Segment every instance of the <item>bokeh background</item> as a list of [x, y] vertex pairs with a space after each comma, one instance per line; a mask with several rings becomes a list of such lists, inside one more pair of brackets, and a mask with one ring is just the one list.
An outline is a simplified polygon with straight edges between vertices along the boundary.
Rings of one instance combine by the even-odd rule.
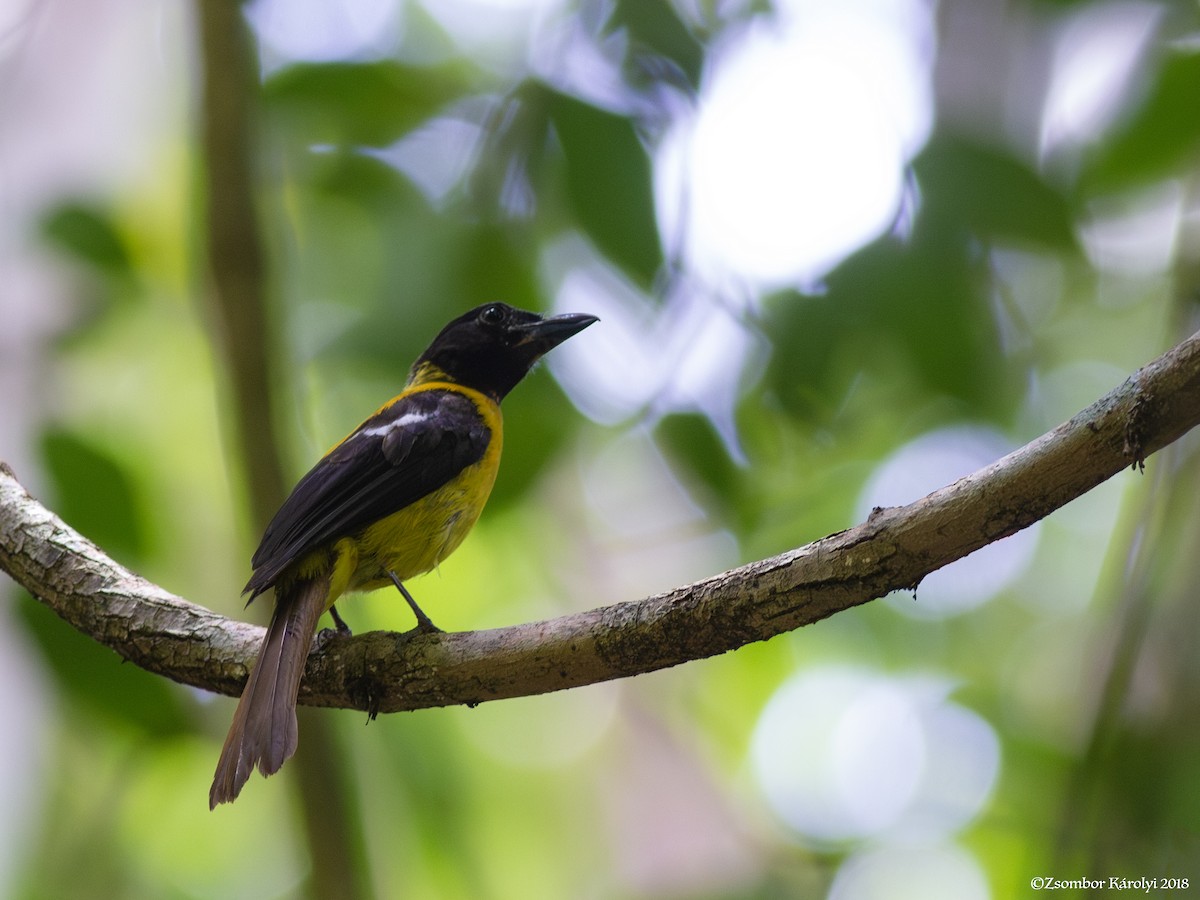
[[[1200, 5], [1190, 0], [728, 0], [258, 0], [247, 2], [4, 0], [0, 23], [0, 454], [36, 494], [124, 563], [176, 593], [232, 616], [266, 617], [238, 599], [270, 496], [400, 387], [409, 363], [448, 318], [485, 300], [600, 315], [602, 322], [562, 347], [508, 399], [505, 457], [495, 497], [463, 549], [411, 589], [444, 629], [495, 627], [642, 597], [856, 524], [873, 506], [911, 501], [1050, 429], [1195, 328], [1200, 282]], [[209, 814], [206, 791], [234, 702], [178, 686], [121, 663], [6, 582], [0, 616], [0, 894], [17, 898], [518, 897], [1008, 898], [1028, 896], [1033, 876], [1200, 878], [1200, 515], [1195, 440], [1188, 438], [1038, 524], [893, 596], [767, 643], [646, 677], [537, 698], [381, 717], [325, 709], [303, 718], [300, 754], [272, 781], [252, 780], [237, 803]], [[411, 627], [406, 607], [389, 592], [341, 604], [355, 630]]]

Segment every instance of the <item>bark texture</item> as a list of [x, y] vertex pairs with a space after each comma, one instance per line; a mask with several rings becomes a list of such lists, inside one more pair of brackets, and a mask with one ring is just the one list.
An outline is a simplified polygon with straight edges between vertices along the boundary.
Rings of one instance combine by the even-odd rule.
[[[311, 705], [356, 708], [373, 713], [462, 704], [548, 692], [643, 673], [718, 654], [795, 629], [896, 590], [915, 588], [927, 574], [981, 547], [1023, 529], [1126, 468], [1141, 469], [1146, 458], [1200, 423], [1200, 332], [1135, 373], [1120, 386], [1060, 426], [996, 462], [905, 507], [876, 509], [865, 523], [808, 545], [648, 598], [538, 622], [485, 631], [415, 636], [376, 632], [329, 640], [309, 657], [299, 702]], [[180, 598], [122, 568], [41, 505], [5, 470], [0, 473], [0, 567], [67, 621], [141, 667], [183, 683], [231, 695], [239, 694], [263, 634], [263, 628], [233, 621]]]

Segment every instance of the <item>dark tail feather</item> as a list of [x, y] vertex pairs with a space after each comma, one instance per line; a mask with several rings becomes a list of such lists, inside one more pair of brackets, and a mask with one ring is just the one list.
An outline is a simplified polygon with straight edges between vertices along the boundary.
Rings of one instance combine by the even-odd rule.
[[236, 798], [256, 765], [265, 777], [275, 773], [295, 751], [298, 741], [296, 707], [298, 689], [317, 624], [328, 599], [329, 581], [327, 576], [293, 583], [285, 589], [276, 591], [276, 605], [263, 645], [239, 702], [218, 762], [210, 792], [210, 809]]

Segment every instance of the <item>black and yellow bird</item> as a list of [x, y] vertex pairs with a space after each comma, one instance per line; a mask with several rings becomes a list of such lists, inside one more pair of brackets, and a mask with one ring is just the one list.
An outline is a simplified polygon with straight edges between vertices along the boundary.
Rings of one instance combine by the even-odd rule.
[[405, 580], [431, 570], [457, 548], [476, 521], [494, 485], [502, 447], [501, 401], [543, 354], [598, 320], [584, 313], [546, 317], [493, 302], [450, 321], [413, 365], [404, 389], [333, 448], [302, 478], [269, 524], [252, 561], [254, 572], [245, 589], [251, 599], [274, 587], [275, 607], [259, 656], [249, 676], [220, 756], [210, 792], [210, 808], [235, 799], [256, 766], [265, 776], [276, 772], [298, 747], [296, 704], [302, 674], [319, 618], [328, 609], [341, 630], [345, 628], [333, 605], [344, 592], [395, 585], [412, 608], [422, 630], [436, 630], [402, 585]]

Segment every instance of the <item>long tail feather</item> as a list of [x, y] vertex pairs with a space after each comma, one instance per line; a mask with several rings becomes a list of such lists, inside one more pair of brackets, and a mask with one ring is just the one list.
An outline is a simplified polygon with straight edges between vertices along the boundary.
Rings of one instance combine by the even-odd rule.
[[263, 645], [239, 702], [217, 765], [210, 793], [210, 809], [236, 798], [256, 765], [264, 777], [276, 773], [297, 748], [298, 733], [295, 709], [300, 682], [317, 623], [325, 607], [329, 590], [328, 576], [293, 583], [276, 591], [276, 605]]

